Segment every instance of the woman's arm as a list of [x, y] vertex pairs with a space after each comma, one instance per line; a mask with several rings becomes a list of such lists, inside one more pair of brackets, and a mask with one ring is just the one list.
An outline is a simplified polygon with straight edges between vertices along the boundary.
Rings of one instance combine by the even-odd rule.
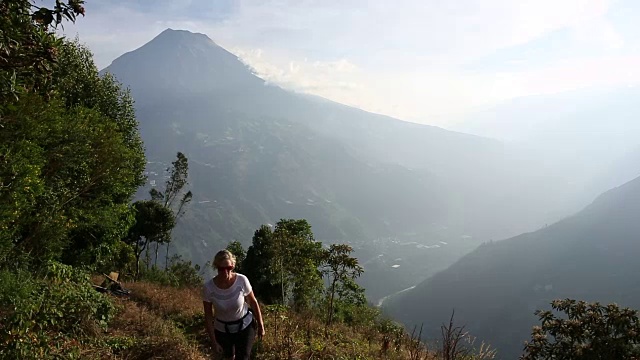
[[213, 326], [214, 317], [213, 312], [213, 306], [211, 302], [203, 301], [205, 320], [205, 327], [208, 334], [214, 346], [217, 351], [219, 346], [216, 340], [215, 334]]
[[261, 339], [264, 336], [265, 332], [263, 320], [260, 308], [258, 303], [253, 292], [252, 290], [252, 292], [248, 294], [245, 298], [245, 299], [249, 304], [253, 311], [256, 318], [257, 323], [258, 327], [258, 335]]

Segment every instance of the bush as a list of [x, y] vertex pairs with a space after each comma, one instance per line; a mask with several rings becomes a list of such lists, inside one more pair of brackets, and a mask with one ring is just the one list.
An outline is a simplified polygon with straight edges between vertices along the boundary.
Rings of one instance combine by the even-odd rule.
[[139, 279], [143, 281], [166, 286], [178, 287], [178, 281], [176, 277], [172, 274], [165, 270], [155, 266], [155, 265], [149, 268], [141, 268]]
[[524, 360], [547, 359], [570, 360], [611, 359], [640, 359], [640, 324], [637, 311], [626, 308], [620, 308], [615, 304], [603, 306], [598, 303], [589, 303], [568, 299], [563, 300], [555, 300], [551, 303], [553, 310], [564, 313], [562, 317], [556, 317], [552, 311], [535, 311], [543, 325], [533, 328], [531, 341], [525, 345], [525, 354], [520, 358]]
[[132, 266], [136, 260], [133, 248], [128, 244], [122, 241], [117, 241], [112, 244], [102, 244], [97, 247], [93, 253], [94, 258], [91, 262], [94, 264], [92, 269], [99, 273], [108, 273], [112, 271], [116, 271], [122, 274], [132, 271]]
[[183, 260], [181, 256], [176, 255], [171, 258], [169, 266], [167, 269], [161, 269], [155, 266], [147, 269], [141, 269], [140, 278], [145, 281], [167, 286], [177, 287], [181, 288], [188, 287], [200, 287], [203, 283], [203, 278], [200, 274], [200, 265], [192, 265], [192, 262]]
[[78, 357], [78, 347], [83, 340], [96, 333], [101, 328], [105, 328], [115, 312], [115, 307], [108, 297], [95, 291], [92, 287], [87, 273], [66, 265], [50, 262], [46, 267], [41, 278], [36, 278], [26, 272], [13, 272], [5, 270], [0, 271], [0, 336], [0, 359], [31, 359], [48, 357], [73, 358]]
[[200, 273], [201, 268], [198, 264], [192, 265], [192, 262], [183, 260], [181, 256], [176, 255], [171, 258], [170, 265], [168, 269], [168, 272], [174, 275], [178, 282], [178, 286], [183, 287], [198, 287], [202, 286], [204, 280]]

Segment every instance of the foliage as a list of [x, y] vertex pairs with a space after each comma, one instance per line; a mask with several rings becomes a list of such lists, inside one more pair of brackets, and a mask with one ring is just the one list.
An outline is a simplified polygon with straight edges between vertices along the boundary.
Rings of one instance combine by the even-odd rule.
[[127, 165], [135, 169], [137, 178], [133, 179], [139, 187], [145, 180], [142, 174], [144, 170], [146, 162], [143, 155], [143, 143], [138, 130], [138, 123], [135, 116], [134, 102], [129, 90], [124, 88], [111, 74], [100, 75], [94, 62], [92, 53], [87, 47], [76, 41], [64, 41], [59, 48], [59, 59], [64, 66], [57, 67], [53, 74], [53, 80], [54, 88], [59, 96], [64, 100], [67, 107], [81, 106], [97, 110], [113, 121], [120, 132], [127, 147], [141, 154], [136, 157], [131, 157]]
[[135, 213], [135, 221], [133, 225], [129, 230], [126, 240], [129, 244], [133, 245], [136, 259], [136, 276], [138, 277], [140, 273], [140, 258], [143, 251], [148, 248], [149, 244], [153, 242], [160, 243], [167, 242], [171, 231], [175, 225], [175, 218], [172, 211], [156, 201], [150, 200], [143, 200], [134, 202], [133, 206]]
[[277, 302], [280, 297], [280, 288], [271, 273], [272, 267], [272, 259], [275, 258], [275, 249], [272, 243], [273, 233], [270, 227], [266, 225], [263, 225], [255, 231], [252, 240], [252, 245], [248, 248], [246, 258], [241, 265], [245, 274], [249, 279], [257, 297], [267, 304], [273, 304]]
[[332, 244], [324, 255], [323, 264], [323, 273], [327, 275], [330, 280], [328, 292], [329, 297], [327, 323], [331, 325], [334, 314], [334, 304], [336, 292], [338, 292], [344, 307], [352, 304], [356, 306], [363, 306], [366, 302], [364, 295], [364, 291], [353, 281], [362, 274], [364, 270], [358, 263], [358, 259], [350, 256], [353, 249], [351, 246], [344, 244]]
[[193, 265], [191, 261], [186, 261], [179, 255], [174, 255], [170, 260], [169, 266], [165, 269], [161, 269], [156, 266], [141, 270], [140, 279], [142, 280], [167, 286], [182, 288], [186, 287], [191, 288], [196, 288], [201, 286], [203, 282], [203, 278], [200, 274], [200, 266], [197, 264]]
[[50, 259], [60, 259], [74, 264], [90, 263], [96, 260], [91, 254], [104, 244], [113, 245], [124, 235], [132, 219], [128, 204], [134, 191], [143, 182], [144, 154], [135, 119], [132, 99], [112, 78], [99, 76], [89, 51], [77, 43], [59, 41], [56, 46], [56, 57], [65, 64], [48, 70], [47, 94], [46, 98], [33, 91], [23, 93], [19, 99], [12, 101], [3, 109], [0, 138], [0, 238], [0, 255], [18, 251], [31, 254], [36, 262], [43, 263]]
[[115, 308], [109, 298], [95, 291], [91, 285], [87, 273], [69, 266], [50, 261], [45, 267], [42, 279], [25, 272], [12, 272], [5, 270], [0, 271], [0, 312], [0, 351], [0, 358], [13, 358], [28, 359], [53, 357], [62, 358], [71, 358], [78, 352], [73, 349], [95, 335], [97, 330], [105, 327], [115, 313]]
[[[193, 195], [191, 191], [184, 192], [185, 186], [188, 185], [188, 158], [182, 153], [178, 151], [176, 160], [172, 162], [172, 166], [166, 169], [170, 174], [165, 184], [165, 191], [161, 192], [154, 188], [150, 190], [151, 199], [161, 204], [166, 208], [171, 210], [174, 214], [175, 224], [184, 214], [186, 205], [191, 202]], [[168, 267], [169, 257], [169, 250], [171, 239], [171, 231], [169, 231], [169, 236], [160, 241], [156, 240], [155, 255], [155, 265], [157, 265], [159, 245], [163, 243], [166, 244], [166, 250], [165, 263]], [[181, 198], [177, 204], [176, 203], [177, 198]]]
[[276, 225], [274, 231], [274, 237], [278, 251], [274, 265], [280, 265], [279, 271], [282, 276], [281, 288], [290, 290], [290, 295], [285, 296], [290, 298], [293, 306], [296, 310], [308, 309], [314, 302], [318, 302], [323, 288], [322, 277], [319, 268], [323, 259], [322, 244], [314, 239], [310, 224], [306, 220], [282, 219]]
[[304, 309], [319, 301], [323, 286], [321, 274], [319, 270], [323, 257], [322, 244], [314, 239], [311, 227], [306, 220], [283, 219], [278, 222], [272, 231], [270, 227], [262, 225], [255, 233], [252, 244], [247, 251], [247, 257], [242, 266], [262, 300], [270, 304], [278, 301], [283, 304], [291, 304], [297, 309]]
[[621, 308], [614, 304], [604, 305], [569, 299], [555, 300], [551, 303], [552, 309], [563, 313], [561, 317], [557, 316], [551, 311], [535, 311], [542, 324], [533, 328], [531, 341], [525, 345], [525, 354], [520, 358], [524, 360], [543, 359], [574, 360], [609, 359], [635, 359], [640, 358], [640, 324], [637, 311], [627, 308]]
[[[353, 250], [349, 245], [335, 244], [324, 250], [321, 243], [315, 241], [310, 226], [306, 220], [283, 219], [278, 222], [273, 231], [270, 226], [263, 225], [255, 232], [252, 243], [247, 252], [246, 259], [241, 262], [241, 267], [252, 283], [256, 295], [267, 304], [279, 303], [292, 306], [299, 311], [308, 311], [314, 309], [326, 313], [326, 323], [330, 325], [334, 318], [353, 324], [372, 321], [376, 315], [366, 310], [367, 304], [363, 289], [354, 280], [363, 273], [363, 268], [358, 264], [358, 260], [350, 255]], [[322, 298], [323, 285], [322, 280], [323, 274], [329, 278], [329, 287], [326, 291], [326, 299]], [[233, 252], [243, 253], [242, 246], [236, 241], [227, 246]]]
[[112, 271], [116, 271], [120, 273], [131, 272], [132, 270], [130, 267], [136, 259], [133, 247], [123, 241], [118, 241], [112, 244], [102, 244], [94, 251], [95, 261], [92, 267], [93, 270], [99, 273], [107, 273]]
[[377, 322], [376, 326], [376, 330], [382, 335], [381, 352], [386, 355], [389, 353], [392, 348], [392, 342], [393, 344], [393, 350], [398, 351], [400, 348], [402, 339], [404, 335], [404, 330], [402, 326], [395, 322], [391, 320], [386, 318], [382, 318]]
[[365, 289], [357, 284], [354, 279], [348, 278], [336, 285], [336, 296], [334, 300], [332, 315], [334, 319], [349, 324], [358, 325], [372, 324], [380, 314], [377, 309], [370, 307], [365, 296]]
[[6, 115], [4, 128], [0, 136], [0, 153], [5, 154], [0, 159], [0, 244], [28, 253], [41, 262], [62, 257], [64, 248], [71, 249], [64, 258], [71, 263], [85, 260], [89, 251], [103, 243], [117, 241], [122, 235], [130, 220], [127, 202], [139, 183], [138, 168], [129, 164], [132, 158], [144, 159], [142, 154], [128, 147], [122, 134], [113, 121], [96, 110], [80, 107], [67, 109], [58, 101], [43, 102], [39, 97], [24, 95]]
[[52, 9], [32, 5], [33, 8], [38, 9], [32, 15], [32, 19], [38, 24], [44, 27], [54, 26], [55, 27], [61, 24], [65, 20], [75, 22], [77, 15], [85, 15], [85, 10], [83, 6], [84, 2], [83, 0], [68, 0], [67, 2], [57, 1]]
[[166, 271], [155, 266], [151, 266], [147, 268], [143, 267], [141, 268], [137, 278], [138, 281], [145, 281], [151, 283], [158, 284], [166, 286], [177, 286], [177, 280]]
[[192, 196], [191, 191], [183, 192], [184, 187], [188, 184], [187, 180], [188, 176], [188, 159], [183, 153], [179, 152], [177, 154], [177, 159], [172, 163], [172, 167], [167, 169], [170, 173], [169, 177], [166, 182], [164, 193], [153, 189], [150, 192], [152, 200], [160, 202], [166, 207], [173, 209], [179, 196], [182, 194], [182, 196], [175, 211], [176, 218], [178, 218], [182, 215], [184, 210], [183, 207], [191, 200]]
[[171, 259], [167, 272], [173, 275], [177, 280], [177, 287], [184, 287], [199, 288], [202, 284], [204, 280], [200, 273], [201, 269], [199, 265], [183, 259], [180, 255], [174, 255]]
[[83, 0], [57, 1], [52, 9], [35, 6], [30, 0], [5, 0], [0, 3], [0, 122], [3, 117], [5, 109], [24, 92], [42, 92], [46, 94], [45, 88], [50, 84], [53, 70], [58, 62], [58, 48], [61, 44], [61, 40], [53, 32], [54, 28], [65, 20], [75, 21], [77, 15], [84, 15]]
[[235, 271], [239, 273], [244, 273], [243, 263], [244, 263], [246, 256], [246, 252], [242, 245], [239, 241], [232, 241], [227, 245], [226, 250], [230, 251], [236, 258], [236, 264]]

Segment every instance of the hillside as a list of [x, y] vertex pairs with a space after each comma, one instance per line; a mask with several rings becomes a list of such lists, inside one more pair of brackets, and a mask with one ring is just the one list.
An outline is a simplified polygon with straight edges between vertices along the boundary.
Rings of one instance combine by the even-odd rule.
[[[450, 264], [484, 240], [509, 236], [540, 226], [566, 213], [574, 206], [564, 200], [575, 191], [562, 178], [548, 172], [537, 160], [521, 158], [498, 142], [429, 126], [413, 124], [352, 108], [323, 99], [294, 93], [265, 83], [233, 55], [220, 47], [204, 35], [168, 29], [142, 47], [115, 60], [104, 72], [109, 72], [132, 90], [151, 172], [150, 179], [163, 184], [162, 171], [178, 150], [184, 152], [190, 160], [190, 180], [195, 197], [194, 202], [174, 233], [180, 251], [199, 263], [207, 262], [210, 253], [235, 238], [246, 244], [255, 229], [262, 224], [274, 224], [279, 218], [304, 217], [310, 221], [318, 238], [326, 242], [347, 241], [353, 244], [369, 270], [364, 280], [372, 300], [405, 288]], [[402, 281], [378, 281], [377, 276], [396, 277], [400, 273]], [[390, 285], [379, 291], [380, 283]]]
[[637, 275], [640, 270], [637, 254], [640, 250], [638, 213], [640, 215], [640, 177], [600, 196], [589, 206], [574, 216], [535, 232], [524, 234], [507, 240], [485, 244], [460, 260], [449, 268], [393, 300], [388, 304], [388, 311], [407, 325], [424, 323], [431, 335], [438, 330], [435, 325], [443, 323], [454, 308], [459, 321], [467, 324], [470, 331], [493, 344], [505, 359], [512, 359], [522, 352], [522, 343], [529, 338], [531, 327], [538, 322], [532, 313], [537, 309], [548, 309], [551, 299], [570, 298], [606, 303], [615, 302], [625, 306], [640, 307], [640, 284]]
[[[203, 325], [202, 303], [199, 289], [178, 289], [145, 282], [124, 284], [133, 291], [131, 299], [115, 299], [119, 311], [109, 329], [95, 342], [104, 346], [83, 349], [85, 353], [96, 359], [122, 358], [127, 359], [216, 359], [220, 357], [213, 351]], [[255, 345], [253, 359], [326, 359], [358, 357], [364, 359], [377, 359], [381, 358], [401, 360], [409, 359], [410, 339], [408, 334], [387, 332], [383, 328], [350, 326], [336, 323], [327, 330], [319, 317], [299, 314], [278, 306], [263, 306], [266, 333], [264, 339]], [[382, 350], [385, 337], [395, 340], [401, 339], [402, 343], [399, 352], [393, 349], [386, 351]]]

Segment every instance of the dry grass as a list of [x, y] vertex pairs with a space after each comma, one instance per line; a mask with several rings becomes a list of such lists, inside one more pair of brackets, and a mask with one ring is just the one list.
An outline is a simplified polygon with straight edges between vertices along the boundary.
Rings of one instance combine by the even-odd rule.
[[164, 319], [142, 305], [130, 300], [118, 300], [120, 311], [104, 339], [106, 343], [110, 345], [110, 351], [100, 355], [104, 359], [141, 360], [154, 359], [177, 359], [196, 360], [207, 359], [196, 346], [187, 340], [182, 332], [170, 321]]
[[[99, 348], [84, 358], [135, 360], [158, 359], [212, 359], [216, 358], [205, 330], [202, 303], [199, 289], [177, 289], [150, 283], [139, 282], [123, 284], [132, 291], [130, 300], [117, 299], [121, 310], [105, 338], [108, 348]], [[276, 307], [263, 307], [266, 334], [263, 340], [255, 342], [253, 358], [268, 360], [352, 359], [433, 360], [440, 358], [409, 334], [383, 334], [373, 326], [353, 327], [338, 323], [326, 329], [320, 317], [309, 314], [299, 314]]]
[[127, 283], [122, 286], [131, 290], [131, 299], [143, 305], [157, 313], [164, 318], [177, 320], [193, 318], [203, 312], [202, 299], [199, 289], [180, 289], [142, 282], [135, 283]]
[[332, 325], [325, 334], [325, 325], [315, 317], [301, 315], [290, 312], [273, 312], [266, 310], [265, 325], [267, 333], [263, 341], [257, 347], [259, 359], [271, 360], [290, 359], [392, 359], [403, 360], [408, 358], [403, 350], [397, 351], [393, 348], [383, 351], [384, 337], [374, 329], [367, 329], [367, 331], [358, 331], [352, 327], [341, 324]]
[[[401, 354], [390, 351], [384, 354], [381, 349], [382, 339], [376, 331], [362, 332], [354, 332], [353, 328], [340, 324], [332, 325], [325, 338], [325, 325], [316, 318], [290, 312], [270, 311], [263, 306], [263, 311], [267, 333], [264, 339], [256, 344], [255, 358], [260, 359], [338, 359], [345, 358], [375, 359], [379, 358], [404, 359]], [[198, 290], [172, 288], [150, 283], [139, 282], [124, 285], [132, 291], [132, 299], [152, 311], [158, 316], [166, 320], [172, 320], [180, 327], [187, 338], [193, 343], [198, 345], [202, 353], [211, 354], [211, 345], [204, 329], [203, 318], [202, 301]]]

